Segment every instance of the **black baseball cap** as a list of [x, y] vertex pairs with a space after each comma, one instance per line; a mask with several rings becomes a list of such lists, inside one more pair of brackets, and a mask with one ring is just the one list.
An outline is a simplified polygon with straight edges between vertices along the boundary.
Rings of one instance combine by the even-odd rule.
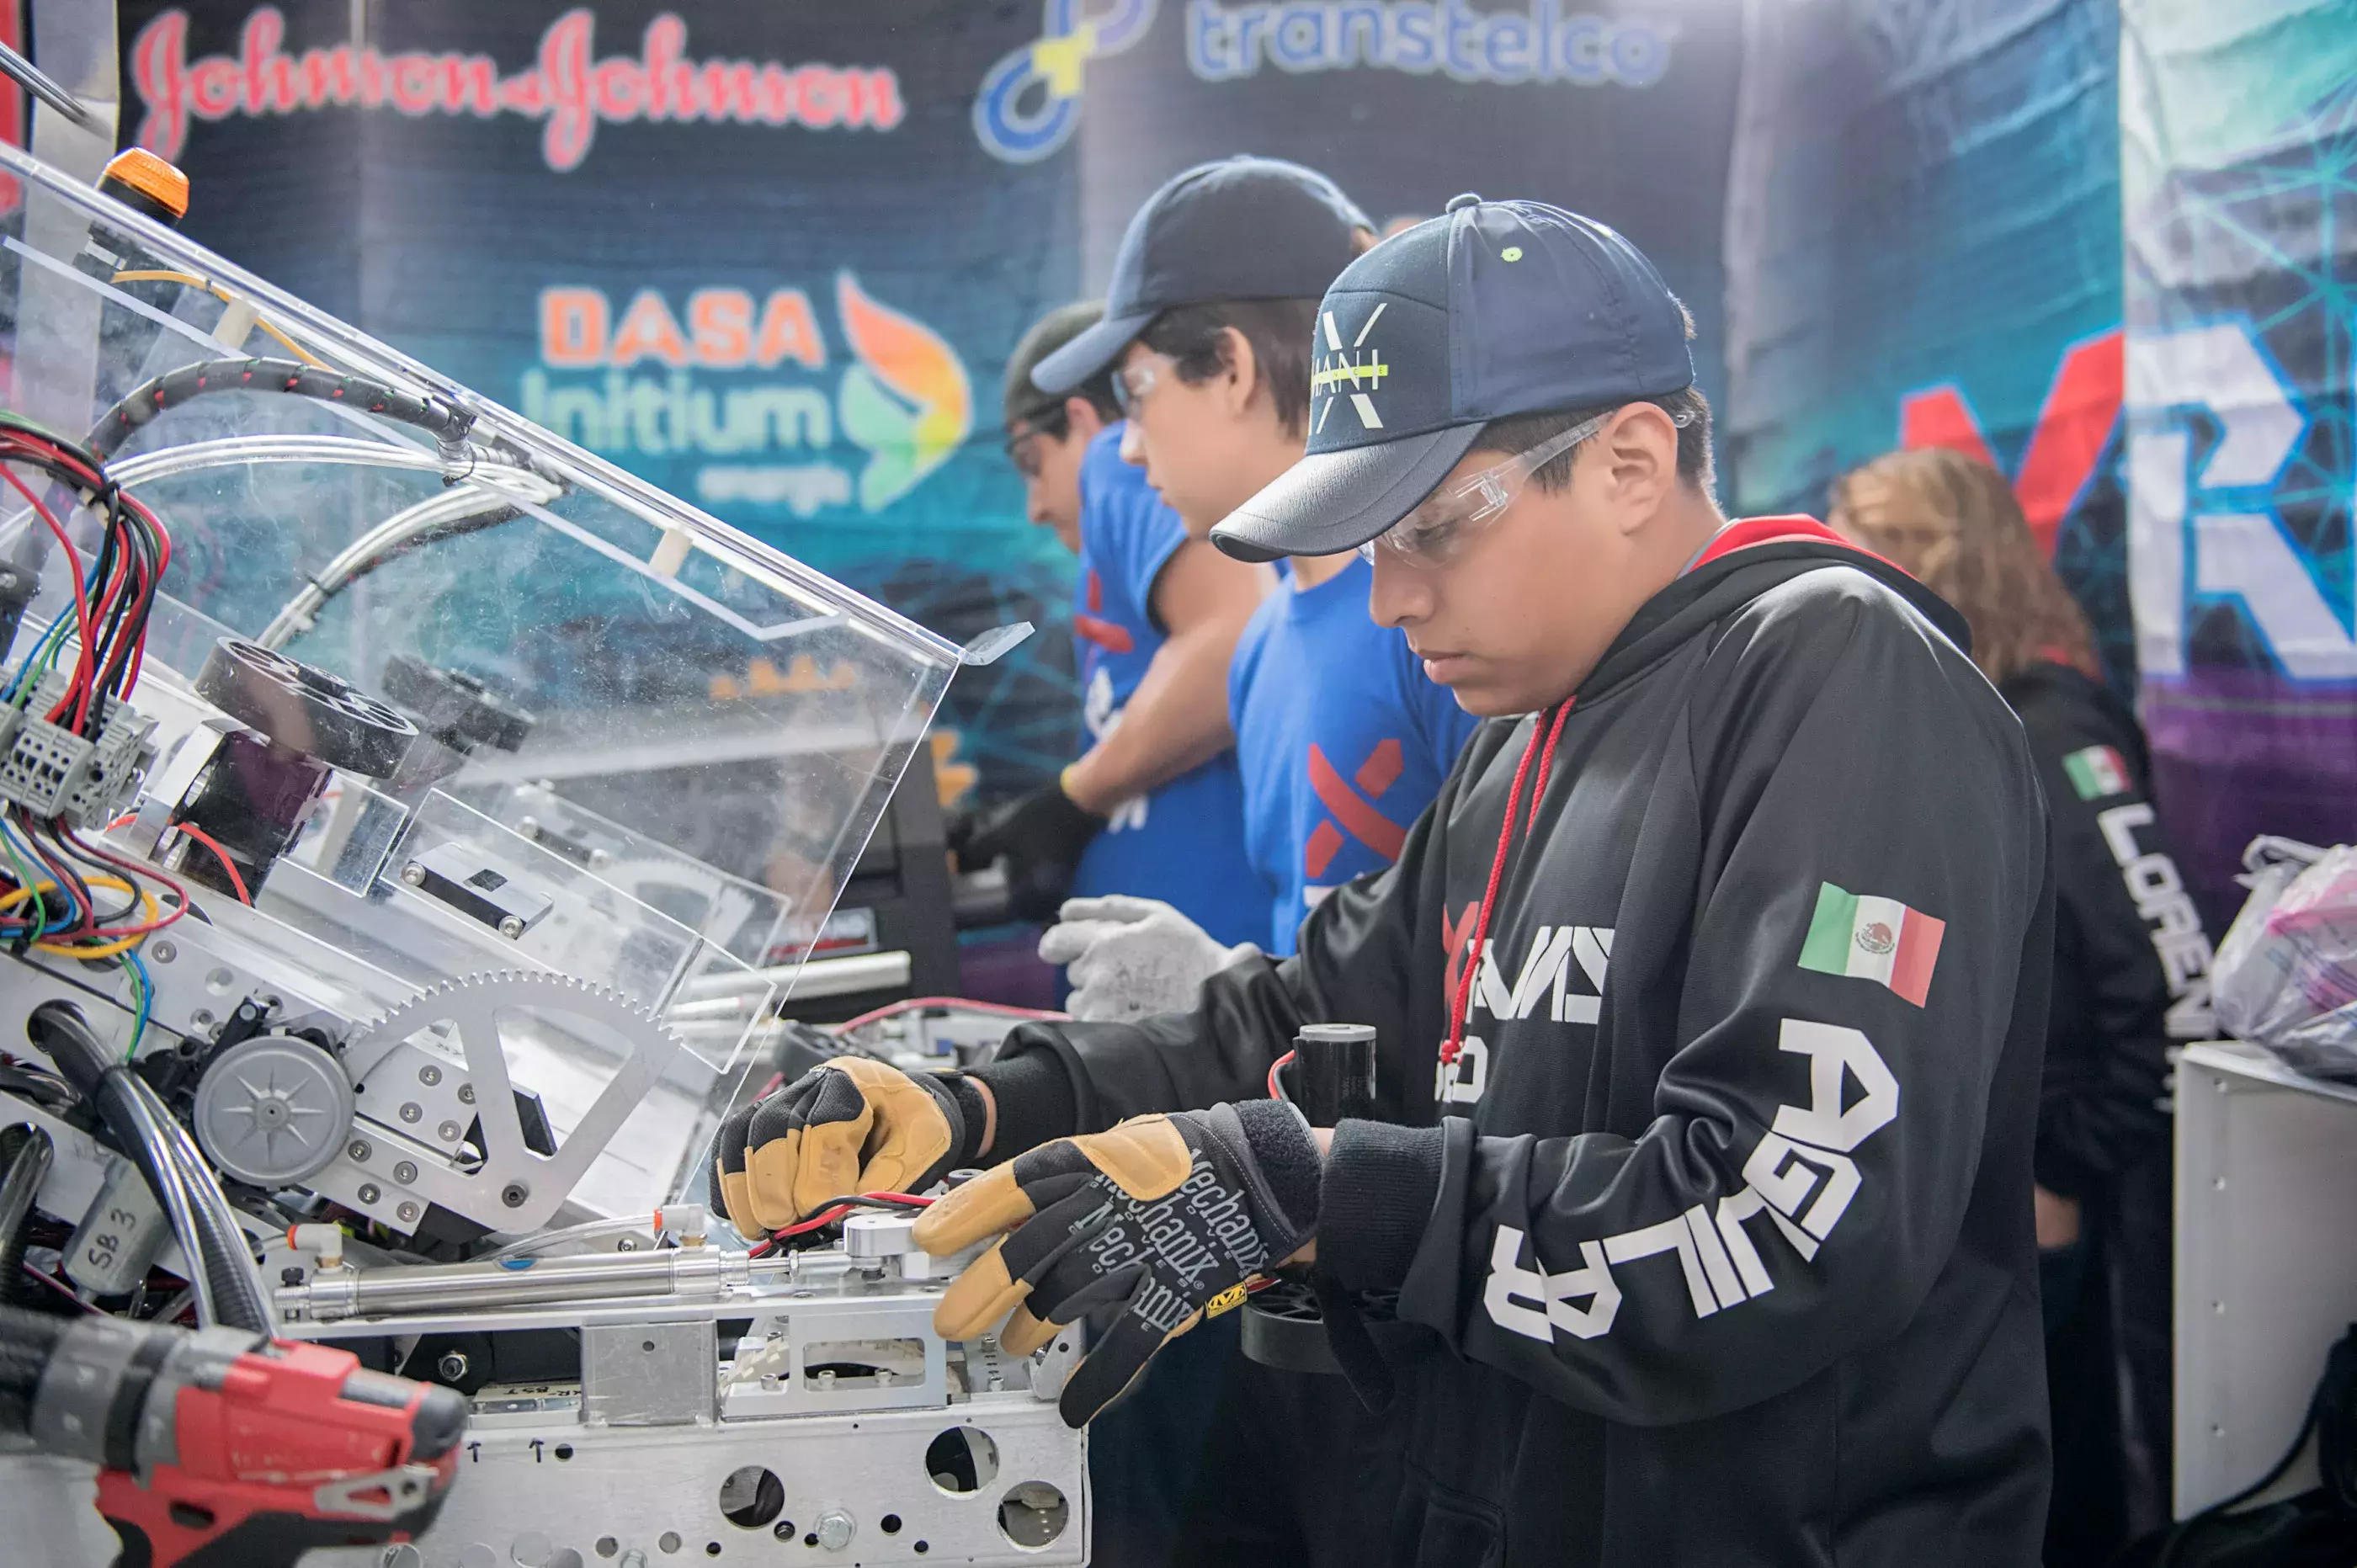
[[1211, 530], [1211, 538], [1227, 554], [1250, 561], [1343, 553], [1376, 537], [1421, 503], [1465, 455], [1489, 421], [1523, 414], [1610, 406], [1682, 390], [1695, 381], [1684, 310], [1648, 258], [1607, 225], [1542, 202], [1485, 200], [1468, 195], [1452, 199], [1445, 214], [1386, 240], [1346, 268], [1324, 295], [1315, 328], [1310, 429], [1304, 457]]
[[[1062, 407], [1067, 393], [1051, 393], [1041, 390], [1033, 383], [1030, 371], [1042, 360], [1097, 324], [1104, 315], [1102, 302], [1091, 301], [1061, 306], [1040, 318], [1025, 334], [1009, 357], [1003, 389], [1003, 417], [1009, 426], [1043, 418]], [[1098, 388], [1100, 395], [1109, 400], [1111, 392]], [[1086, 386], [1087, 377], [1072, 390]]]
[[1321, 296], [1355, 254], [1354, 231], [1374, 226], [1325, 175], [1283, 160], [1242, 155], [1189, 168], [1158, 188], [1132, 219], [1115, 257], [1103, 320], [1034, 367], [1031, 379], [1043, 392], [1066, 394], [1111, 365], [1157, 315], [1174, 307], [1226, 302]]

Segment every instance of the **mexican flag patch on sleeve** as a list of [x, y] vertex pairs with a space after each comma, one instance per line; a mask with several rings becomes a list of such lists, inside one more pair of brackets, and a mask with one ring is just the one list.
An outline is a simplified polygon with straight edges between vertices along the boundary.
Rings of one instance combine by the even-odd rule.
[[1867, 979], [1883, 985], [1918, 1007], [1923, 1007], [1944, 932], [1944, 922], [1888, 897], [1850, 893], [1828, 882], [1822, 885], [1798, 963], [1802, 968], [1835, 975]]
[[2080, 800], [2090, 800], [2127, 791], [2131, 786], [2122, 757], [2115, 748], [2106, 746], [2093, 746], [2067, 755], [2061, 759], [2064, 770]]

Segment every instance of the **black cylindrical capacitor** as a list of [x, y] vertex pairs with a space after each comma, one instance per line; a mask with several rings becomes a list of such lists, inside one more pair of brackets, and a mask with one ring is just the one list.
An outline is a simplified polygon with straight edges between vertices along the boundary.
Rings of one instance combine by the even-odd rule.
[[1351, 1024], [1315, 1024], [1303, 1026], [1297, 1036], [1292, 1075], [1295, 1101], [1313, 1126], [1331, 1127], [1344, 1118], [1367, 1119], [1374, 1118], [1376, 1030], [1372, 1026]]

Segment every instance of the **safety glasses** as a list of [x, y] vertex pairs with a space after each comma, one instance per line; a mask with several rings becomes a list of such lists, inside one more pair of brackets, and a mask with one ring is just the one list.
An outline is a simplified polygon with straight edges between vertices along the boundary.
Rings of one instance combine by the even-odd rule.
[[1405, 564], [1422, 566], [1442, 566], [1457, 557], [1478, 532], [1509, 508], [1533, 474], [1545, 464], [1597, 434], [1618, 409], [1581, 423], [1512, 457], [1436, 491], [1384, 532], [1357, 547], [1362, 558], [1372, 563], [1378, 544], [1386, 548]]
[[1125, 418], [1135, 417], [1137, 407], [1166, 374], [1174, 371], [1176, 361], [1164, 354], [1150, 353], [1114, 370], [1112, 379], [1112, 389], [1115, 403]]

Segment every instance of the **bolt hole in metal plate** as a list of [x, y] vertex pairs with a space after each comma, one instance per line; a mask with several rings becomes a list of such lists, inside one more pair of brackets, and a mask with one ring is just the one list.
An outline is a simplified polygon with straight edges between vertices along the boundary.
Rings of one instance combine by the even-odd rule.
[[969, 1495], [996, 1481], [999, 1468], [999, 1446], [988, 1434], [977, 1428], [963, 1426], [942, 1430], [928, 1446], [923, 1461], [928, 1474], [939, 1489], [952, 1496]]
[[1009, 1541], [1020, 1548], [1036, 1549], [1049, 1545], [1060, 1535], [1070, 1520], [1070, 1507], [1062, 1492], [1052, 1485], [1042, 1481], [1027, 1481], [1013, 1487], [1001, 1499], [998, 1509], [999, 1528]]
[[717, 1496], [722, 1515], [740, 1529], [758, 1530], [770, 1525], [783, 1511], [784, 1491], [780, 1479], [765, 1466], [748, 1465], [735, 1469], [723, 1480]]

